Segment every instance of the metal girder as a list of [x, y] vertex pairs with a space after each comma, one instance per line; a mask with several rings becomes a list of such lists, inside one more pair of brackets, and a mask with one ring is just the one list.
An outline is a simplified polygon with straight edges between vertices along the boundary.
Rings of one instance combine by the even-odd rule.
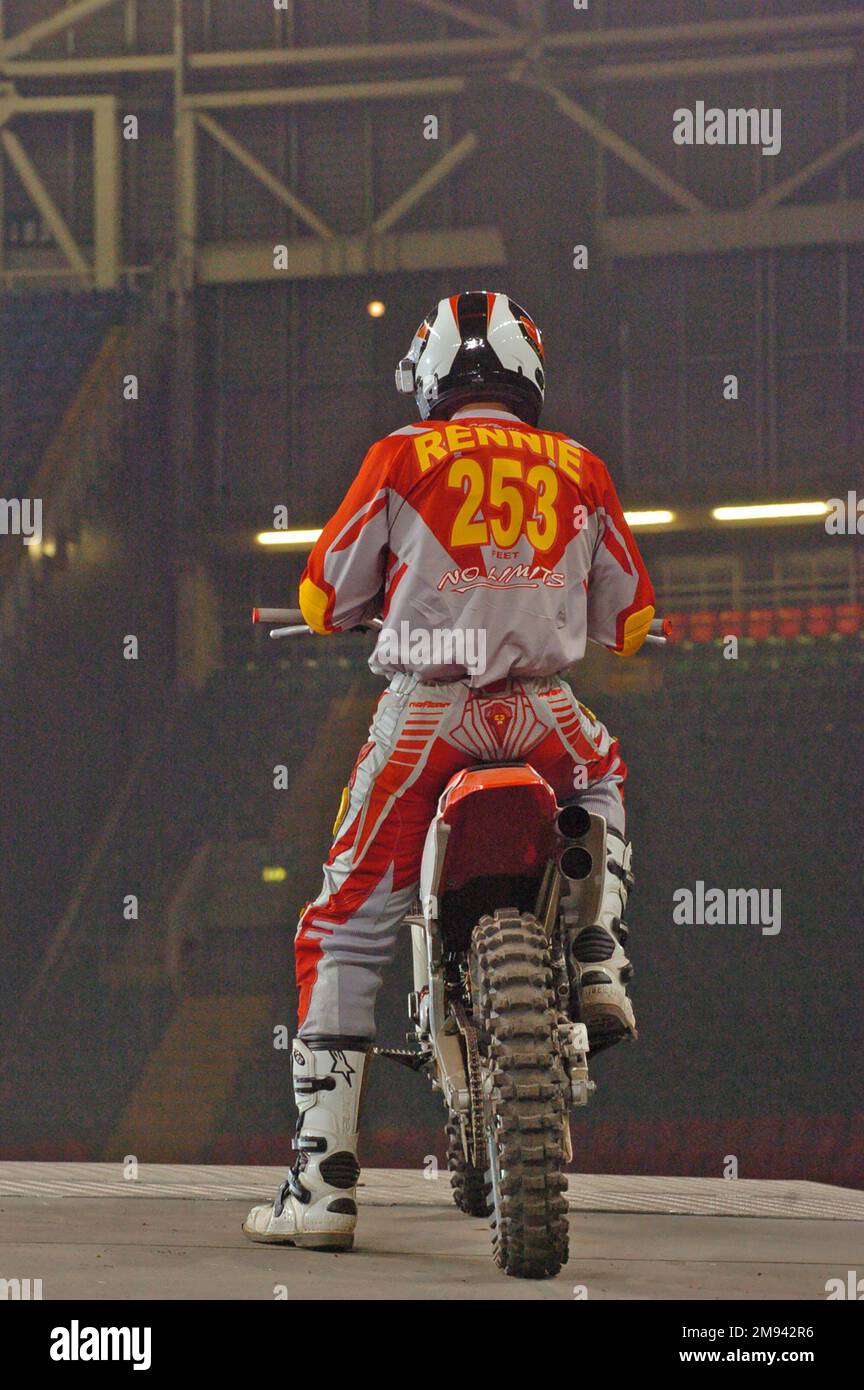
[[119, 241], [122, 218], [121, 198], [120, 143], [115, 99], [110, 98], [93, 109], [94, 264], [93, 269], [94, 287], [100, 289], [114, 287], [118, 282], [120, 253]]
[[864, 241], [864, 199], [839, 202], [713, 212], [607, 217], [600, 222], [599, 232], [604, 247], [613, 256], [623, 257], [689, 255], [800, 245], [838, 244]]
[[536, 47], [545, 52], [611, 50], [630, 47], [645, 50], [703, 43], [758, 40], [864, 29], [864, 10], [859, 8], [792, 16], [776, 16], [604, 29], [578, 28], [558, 33], [530, 34], [524, 32], [468, 38], [364, 44], [323, 45], [286, 49], [229, 50], [191, 54], [190, 65], [193, 69], [282, 66], [317, 68], [327, 65], [425, 61], [436, 57], [466, 59], [515, 56]]
[[[753, 53], [727, 53], [703, 57], [642, 60], [626, 63], [609, 63], [576, 71], [569, 67], [548, 70], [553, 80], [573, 86], [578, 90], [618, 85], [682, 80], [700, 76], [735, 75], [813, 68], [846, 67], [855, 63], [856, 51], [850, 46], [834, 46], [822, 48], [775, 50]], [[172, 54], [129, 54], [107, 57], [4, 61], [0, 56], [0, 71], [8, 78], [36, 78], [59, 77], [66, 79], [118, 75], [129, 73], [155, 74], [172, 72], [176, 63]], [[284, 90], [283, 104], [297, 104], [304, 101], [357, 100], [431, 94], [454, 94], [465, 89], [465, 78], [456, 76], [420, 79], [387, 79], [374, 83], [346, 83]], [[243, 104], [237, 99], [252, 95], [241, 91], [208, 94], [213, 105]], [[269, 104], [262, 90], [257, 99], [245, 104]]]
[[552, 84], [541, 79], [521, 77], [514, 80], [543, 91], [553, 99], [558, 109], [593, 138], [599, 144], [607, 149], [680, 206], [690, 211], [701, 211], [706, 209], [705, 203], [689, 191], [586, 109]]
[[332, 229], [289, 188], [238, 140], [210, 116], [203, 112], [198, 112], [196, 116], [198, 124], [279, 201], [286, 206], [320, 237], [329, 238], [334, 235]]
[[467, 267], [482, 267], [506, 265], [506, 254], [503, 239], [498, 228], [491, 226], [393, 233], [377, 237], [365, 235], [337, 236], [327, 240], [311, 237], [297, 237], [282, 243], [287, 246], [286, 268], [277, 270], [274, 266], [274, 245], [269, 242], [214, 242], [199, 246], [197, 261], [197, 279], [199, 283], [228, 283], [319, 278]]
[[464, 24], [468, 27], [495, 35], [513, 34], [513, 28], [501, 20], [489, 15], [479, 14], [458, 4], [450, 3], [450, 0], [410, 0], [408, 1], [428, 11]]
[[849, 153], [864, 143], [864, 126], [862, 126], [823, 152], [809, 163], [758, 197], [751, 205], [754, 210], [774, 206], [811, 179], [844, 158]]
[[791, 37], [822, 32], [839, 32], [864, 28], [864, 12], [860, 7], [834, 11], [824, 11], [792, 16], [767, 16], [600, 29], [547, 34], [543, 38], [544, 47], [551, 50], [632, 47], [643, 49], [704, 43]]
[[176, 63], [171, 53], [145, 54], [131, 54], [103, 57], [56, 59], [30, 59], [9, 61], [3, 57], [3, 50], [0, 46], [0, 69], [6, 77], [81, 77], [102, 76], [126, 73], [170, 72]]
[[474, 132], [469, 132], [428, 169], [379, 216], [372, 225], [371, 231], [377, 235], [389, 230], [406, 213], [419, 202], [435, 187], [457, 168], [477, 147], [477, 138]]
[[777, 50], [759, 53], [725, 54], [694, 58], [659, 60], [645, 60], [628, 63], [610, 63], [576, 73], [563, 74], [561, 79], [582, 89], [651, 82], [674, 82], [701, 76], [743, 75], [811, 68], [851, 67], [856, 61], [856, 50], [850, 46], [834, 46], [825, 48]]
[[197, 126], [195, 114], [181, 109], [176, 114], [174, 133], [175, 156], [174, 163], [175, 193], [175, 262], [177, 299], [175, 305], [175, 311], [179, 317], [186, 310], [181, 300], [194, 288], [196, 251], [198, 238], [197, 159]]
[[12, 57], [19, 53], [28, 52], [34, 45], [63, 31], [85, 20], [94, 14], [116, 3], [118, 0], [77, 0], [77, 3], [68, 4], [45, 19], [31, 25], [6, 39], [0, 46], [0, 55], [5, 59]]
[[52, 96], [40, 96], [22, 95], [15, 92], [9, 92], [2, 99], [4, 104], [11, 104], [11, 114], [58, 114], [74, 112], [91, 112], [103, 107], [115, 108], [116, 100], [112, 95], [73, 94]]
[[[443, 241], [464, 234], [447, 231], [386, 236], [401, 217], [472, 152], [475, 136], [467, 135], [382, 212], [369, 230], [354, 237], [334, 236], [325, 222], [207, 111], [459, 96], [468, 89], [467, 66], [483, 59], [480, 80], [499, 81], [504, 71], [530, 89], [544, 91], [562, 114], [684, 211], [670, 216], [604, 218], [601, 225], [613, 255], [660, 254], [678, 248], [685, 254], [714, 249], [858, 239], [858, 204], [826, 204], [811, 208], [777, 208], [793, 191], [864, 144], [864, 129], [852, 133], [764, 193], [748, 209], [711, 212], [705, 203], [571, 94], [631, 83], [673, 82], [690, 77], [853, 66], [857, 55], [852, 43], [833, 42], [830, 47], [776, 48], [775, 43], [864, 33], [864, 9], [603, 29], [577, 24], [561, 33], [542, 31], [544, 4], [526, 0], [512, 26], [497, 16], [473, 11], [470, 0], [408, 0], [411, 4], [463, 25], [473, 34], [427, 40], [188, 53], [182, 0], [174, 0], [174, 43], [169, 53], [59, 59], [22, 58], [41, 43], [115, 4], [118, 0], [70, 0], [53, 14], [0, 42], [0, 72], [29, 78], [88, 77], [135, 72], [174, 76], [176, 211], [175, 256], [182, 286], [190, 289], [199, 260], [219, 277], [233, 278], [242, 257], [234, 243], [197, 248], [196, 135], [198, 125], [316, 235], [292, 241], [289, 259], [301, 275], [362, 273], [382, 255], [427, 257], [423, 264], [447, 264]], [[0, 129], [19, 109], [46, 113], [92, 109], [96, 162], [108, 176], [96, 178], [96, 243], [91, 273], [98, 285], [117, 283], [120, 188], [118, 136], [102, 97], [0, 95]], [[297, 85], [252, 90], [187, 91], [187, 75], [255, 70], [287, 69], [297, 75]], [[424, 64], [450, 64], [447, 76], [396, 76], [421, 58]], [[79, 271], [83, 260], [67, 228], [56, 237], [70, 263]], [[366, 64], [375, 65], [374, 81], [353, 81]], [[412, 240], [417, 236], [439, 238], [433, 246]], [[581, 54], [598, 65], [573, 64]], [[465, 264], [489, 263], [485, 254]], [[486, 229], [467, 229], [468, 239]], [[19, 159], [24, 147], [12, 139]], [[252, 246], [250, 265], [260, 252]]]
[[0, 99], [0, 127], [16, 116], [43, 115], [85, 112], [91, 115], [93, 132], [94, 259], [92, 267], [87, 261], [18, 136], [6, 129], [1, 130], [3, 147], [33, 203], [44, 219], [71, 270], [96, 288], [109, 288], [116, 285], [119, 273], [120, 179], [116, 99], [110, 95], [21, 96], [13, 92]]
[[0, 142], [27, 193], [42, 216], [71, 268], [83, 277], [89, 280], [90, 268], [70, 230], [44, 183], [17, 136], [5, 127], [0, 133]]
[[524, 36], [517, 34], [474, 38], [454, 38], [362, 44], [347, 44], [249, 50], [234, 50], [192, 53], [189, 59], [190, 70], [199, 71], [252, 67], [264, 68], [281, 67], [319, 69], [330, 66], [354, 66], [364, 63], [374, 64], [401, 63], [413, 67], [418, 60], [422, 62], [437, 58], [462, 58], [469, 60], [480, 57], [515, 56], [527, 46]]
[[461, 77], [443, 77], [432, 79], [416, 79], [317, 85], [297, 88], [271, 88], [186, 94], [183, 104], [192, 109], [219, 109], [287, 105], [291, 106], [349, 101], [389, 100], [431, 95], [458, 95], [465, 91], [466, 81]]

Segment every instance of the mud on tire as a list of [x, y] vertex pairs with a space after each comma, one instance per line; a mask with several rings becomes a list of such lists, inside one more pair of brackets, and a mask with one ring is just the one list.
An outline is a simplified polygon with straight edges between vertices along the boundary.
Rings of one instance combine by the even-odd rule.
[[458, 1209], [468, 1215], [476, 1217], [488, 1217], [491, 1211], [491, 1201], [485, 1172], [468, 1163], [464, 1155], [459, 1121], [451, 1116], [445, 1130], [447, 1141], [447, 1162], [451, 1177], [451, 1185], [454, 1202]]
[[488, 1174], [495, 1263], [510, 1275], [531, 1279], [555, 1276], [569, 1257], [563, 1138], [567, 1084], [559, 1047], [549, 948], [543, 929], [533, 916], [507, 908], [482, 918], [472, 934], [470, 961], [475, 1025], [479, 1031], [484, 1070], [491, 1073], [491, 1122], [486, 1131], [495, 1151], [497, 1173], [490, 1167]]

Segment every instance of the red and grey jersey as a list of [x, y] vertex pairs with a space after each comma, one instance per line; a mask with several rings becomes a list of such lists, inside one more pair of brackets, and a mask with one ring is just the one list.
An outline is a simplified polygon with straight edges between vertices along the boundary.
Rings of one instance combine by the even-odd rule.
[[[504, 410], [475, 408], [459, 411], [451, 419], [410, 425], [373, 444], [339, 509], [324, 529], [311, 554], [300, 584], [300, 605], [306, 622], [318, 633], [340, 632], [379, 612], [385, 622], [369, 665], [377, 672], [413, 671], [426, 680], [465, 680], [479, 688], [509, 676], [523, 678], [551, 676], [582, 658], [588, 637], [625, 656], [640, 648], [654, 616], [654, 591], [604, 462], [564, 434], [532, 428]], [[481, 636], [484, 661], [476, 660]]]

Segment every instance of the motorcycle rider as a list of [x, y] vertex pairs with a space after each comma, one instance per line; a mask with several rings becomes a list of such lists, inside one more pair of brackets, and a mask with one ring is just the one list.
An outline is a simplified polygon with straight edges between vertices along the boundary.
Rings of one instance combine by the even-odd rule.
[[[301, 914], [295, 945], [300, 1027], [292, 1049], [298, 1156], [274, 1201], [253, 1207], [242, 1229], [252, 1240], [347, 1250], [354, 1242], [359, 1114], [374, 1030], [374, 1003], [401, 921], [416, 895], [424, 837], [443, 788], [455, 771], [479, 762], [526, 760], [548, 780], [560, 802], [575, 802], [607, 818], [607, 865], [599, 919], [576, 938], [581, 1016], [593, 1045], [636, 1036], [622, 918], [632, 882], [622, 791], [626, 770], [616, 740], [558, 675], [583, 657], [588, 637], [625, 657], [639, 650], [655, 614], [653, 589], [605, 464], [566, 435], [537, 428], [545, 391], [544, 348], [535, 322], [505, 294], [474, 290], [443, 299], [423, 321], [396, 373], [398, 389], [414, 394], [422, 421], [397, 430], [372, 446], [339, 509], [324, 529], [310, 556], [300, 584], [300, 606], [308, 626], [320, 634], [345, 631], [379, 614], [384, 622], [369, 666], [390, 678], [343, 796], [321, 894]], [[484, 637], [466, 656], [471, 633]]]

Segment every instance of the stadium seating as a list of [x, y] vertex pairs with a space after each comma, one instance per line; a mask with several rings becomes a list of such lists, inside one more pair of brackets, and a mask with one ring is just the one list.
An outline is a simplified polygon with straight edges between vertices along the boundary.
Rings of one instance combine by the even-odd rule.
[[25, 496], [29, 480], [108, 329], [124, 320], [131, 298], [115, 292], [80, 294], [57, 291], [4, 296], [0, 302], [0, 447], [0, 496]]

